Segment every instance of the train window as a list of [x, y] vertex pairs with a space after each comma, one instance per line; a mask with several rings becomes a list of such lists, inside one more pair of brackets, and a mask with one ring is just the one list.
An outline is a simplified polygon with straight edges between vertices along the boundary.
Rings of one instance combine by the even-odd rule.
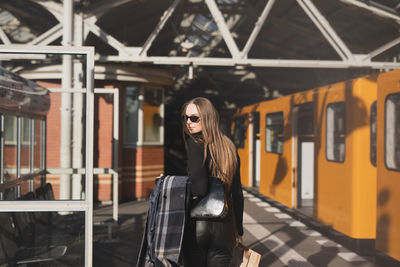
[[268, 152], [282, 154], [283, 152], [283, 137], [284, 121], [283, 112], [279, 112], [275, 113], [271, 113], [266, 115], [266, 151]]
[[326, 156], [329, 161], [344, 162], [345, 158], [345, 104], [343, 101], [338, 103], [331, 103], [327, 105], [326, 116]]
[[234, 127], [233, 136], [234, 142], [237, 148], [244, 148], [246, 137], [247, 128], [246, 121], [247, 116], [245, 115], [241, 115], [243, 116], [237, 117], [234, 121]]
[[377, 128], [377, 103], [376, 101], [371, 105], [370, 112], [370, 160], [373, 165], [376, 166], [376, 156]]
[[385, 161], [387, 168], [394, 170], [400, 170], [400, 93], [395, 93], [397, 94], [392, 94], [387, 97], [385, 103]]
[[161, 143], [161, 135], [160, 137], [162, 124], [161, 113], [161, 109], [163, 93], [162, 89], [158, 88], [145, 88], [144, 91], [143, 114], [143, 143]]
[[135, 145], [138, 141], [138, 115], [140, 103], [139, 99], [140, 91], [140, 87], [127, 87], [126, 89], [125, 104], [124, 109], [125, 107], [124, 118], [124, 145]]

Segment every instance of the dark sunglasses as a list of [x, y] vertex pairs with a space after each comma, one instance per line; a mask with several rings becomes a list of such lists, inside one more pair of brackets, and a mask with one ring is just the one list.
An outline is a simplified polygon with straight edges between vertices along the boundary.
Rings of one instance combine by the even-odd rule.
[[195, 123], [199, 122], [200, 118], [200, 117], [192, 115], [193, 116], [189, 116], [186, 115], [182, 116], [183, 119], [186, 123], [188, 118], [189, 118], [191, 122]]

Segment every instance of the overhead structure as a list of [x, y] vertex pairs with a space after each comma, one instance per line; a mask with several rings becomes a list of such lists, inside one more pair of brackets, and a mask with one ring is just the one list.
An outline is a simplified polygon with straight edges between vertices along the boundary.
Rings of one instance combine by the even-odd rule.
[[[223, 91], [224, 85], [251, 76], [258, 90], [268, 86], [270, 93], [262, 97], [271, 97], [271, 91], [276, 90], [284, 94], [297, 90], [303, 90], [314, 86], [345, 79], [368, 72], [399, 68], [400, 64], [396, 58], [400, 51], [400, 37], [398, 33], [400, 18], [398, 2], [394, 0], [363, 1], [359, 0], [327, 0], [323, 1], [307, 0], [248, 0], [244, 1], [232, 0], [190, 0], [140, 1], [130, 0], [102, 1], [87, 0], [74, 2], [74, 22], [81, 27], [83, 44], [96, 46], [96, 62], [103, 63], [142, 65], [155, 64], [173, 70], [177, 81], [174, 89], [179, 90], [192, 85], [199, 81], [213, 84]], [[24, 43], [31, 45], [47, 45], [60, 44], [63, 31], [63, 2], [47, 0], [15, 0], [12, 4], [8, 1], [0, 1], [0, 39], [3, 44]], [[12, 14], [20, 24], [12, 28], [9, 23], [5, 23], [6, 13]], [[301, 71], [293, 72], [294, 69], [311, 69], [308, 75], [320, 77], [312, 83], [305, 73]], [[32, 54], [30, 59], [41, 60], [48, 62], [50, 60]], [[324, 69], [347, 70], [328, 74]], [[293, 76], [293, 80], [289, 85], [284, 77]], [[213, 72], [219, 75], [209, 75], [209, 68], [214, 68]], [[30, 10], [29, 14], [23, 11], [27, 6]], [[31, 23], [36, 16], [42, 19]]]

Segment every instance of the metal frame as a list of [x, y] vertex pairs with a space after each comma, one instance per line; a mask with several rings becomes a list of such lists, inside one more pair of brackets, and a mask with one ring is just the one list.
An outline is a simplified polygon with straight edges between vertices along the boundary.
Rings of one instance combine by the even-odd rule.
[[[232, 36], [230, 18], [226, 22], [215, 0], [204, 0], [222, 36], [214, 38], [224, 40], [231, 54], [231, 58], [222, 58], [206, 57], [202, 54], [198, 56], [191, 56], [190, 50], [187, 57], [171, 57], [167, 56], [155, 57], [147, 56], [147, 52], [158, 35], [181, 1], [175, 0], [160, 17], [160, 21], [149, 35], [143, 46], [127, 46], [96, 25], [97, 19], [110, 8], [129, 2], [131, 0], [119, 0], [117, 1], [105, 1], [89, 10], [86, 17], [75, 15], [75, 19], [83, 23], [85, 29], [84, 36], [91, 32], [118, 51], [118, 56], [97, 56], [96, 60], [100, 62], [112, 61], [117, 62], [126, 62], [149, 63], [165, 65], [187, 65], [191, 67], [196, 66], [242, 66], [284, 68], [363, 68], [367, 67], [377, 69], [393, 69], [400, 68], [400, 63], [394, 62], [387, 62], [371, 61], [372, 58], [400, 43], [400, 37], [393, 40], [366, 54], [353, 54], [340, 37], [330, 25], [328, 21], [316, 7], [313, 0], [296, 0], [297, 4], [302, 8], [342, 60], [329, 60], [265, 59], [259, 58], [247, 59], [248, 53], [251, 49], [261, 28], [267, 19], [270, 11], [276, 1], [268, 0], [251, 33], [242, 51], [239, 50]], [[61, 27], [63, 10], [62, 4], [47, 0], [33, 0], [38, 4], [42, 6], [55, 16], [60, 23], [35, 39], [29, 44], [48, 44], [62, 35]], [[341, 2], [361, 8], [372, 12], [378, 16], [391, 19], [400, 24], [400, 16], [396, 10], [391, 11], [386, 7], [372, 1], [348, 0], [340, 0]], [[0, 31], [0, 38], [6, 43], [7, 39], [3, 38]], [[219, 42], [210, 45], [214, 45]]]
[[[94, 88], [94, 94], [113, 94], [113, 135], [112, 162], [112, 168], [93, 168], [93, 174], [99, 175], [100, 174], [111, 174], [113, 178], [112, 180], [113, 186], [112, 190], [113, 194], [113, 221], [118, 223], [118, 205], [119, 201], [118, 190], [119, 185], [118, 164], [119, 123], [119, 88]], [[47, 168], [47, 172], [51, 174], [84, 174], [86, 173], [84, 168]], [[86, 93], [86, 89], [72, 89], [48, 88], [50, 92], [65, 93]]]
[[93, 248], [93, 171], [93, 144], [94, 92], [94, 47], [88, 47], [52, 46], [37, 46], [15, 45], [0, 45], [0, 54], [8, 53], [25, 54], [42, 54], [81, 55], [86, 56], [86, 133], [85, 148], [86, 152], [85, 159], [85, 171], [86, 175], [85, 184], [86, 196], [85, 200], [79, 201], [48, 201], [44, 202], [34, 201], [0, 201], [0, 209], [3, 212], [34, 211], [85, 211], [85, 266], [92, 266]]
[[113, 133], [112, 164], [112, 169], [104, 168], [103, 169], [99, 168], [94, 169], [94, 174], [106, 174], [111, 173], [113, 178], [113, 186], [112, 190], [113, 194], [113, 221], [118, 223], [118, 205], [119, 201], [118, 192], [119, 185], [118, 164], [118, 160], [119, 126], [119, 88], [95, 88], [94, 91], [95, 94], [113, 94]]

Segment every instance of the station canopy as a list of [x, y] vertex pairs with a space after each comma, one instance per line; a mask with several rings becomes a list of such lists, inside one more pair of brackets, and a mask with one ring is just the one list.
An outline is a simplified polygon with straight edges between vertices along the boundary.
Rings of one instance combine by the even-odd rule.
[[[110, 63], [162, 68], [171, 71], [175, 78], [174, 86], [166, 91], [167, 105], [181, 102], [195, 96], [208, 96], [224, 108], [232, 108], [372, 73], [400, 67], [397, 62], [400, 51], [400, 4], [397, 0], [215, 0], [78, 0], [74, 2], [75, 24], [83, 23], [83, 46], [96, 46], [96, 61]], [[0, 0], [0, 40], [6, 44], [20, 43], [34, 45], [62, 45], [63, 2], [44, 0]], [[9, 62], [16, 67], [32, 64], [32, 61], [20, 59]]]

